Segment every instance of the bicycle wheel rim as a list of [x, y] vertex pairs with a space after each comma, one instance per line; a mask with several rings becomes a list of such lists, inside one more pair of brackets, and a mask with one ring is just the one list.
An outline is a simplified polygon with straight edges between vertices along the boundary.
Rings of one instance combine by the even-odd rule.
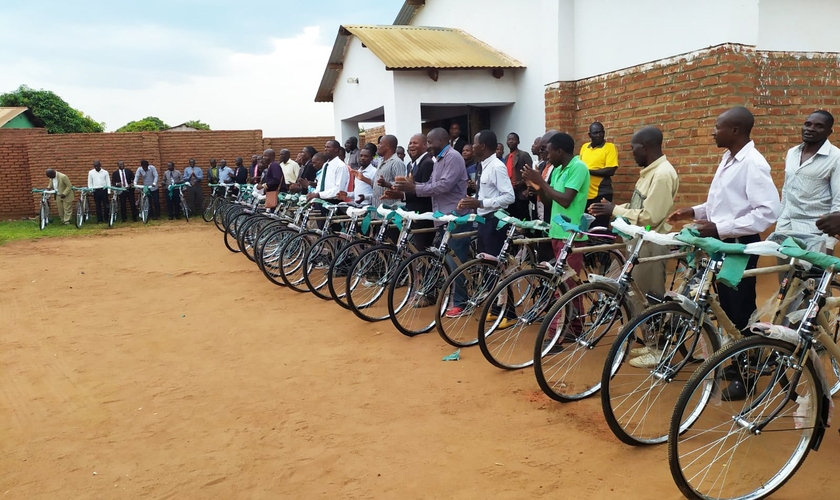
[[[792, 380], [793, 368], [785, 365], [784, 359], [793, 355], [795, 346], [786, 342], [760, 337], [749, 337], [728, 345], [709, 358], [691, 378], [681, 394], [672, 418], [669, 435], [669, 463], [672, 475], [678, 487], [688, 498], [714, 498], [746, 500], [765, 498], [783, 485], [797, 471], [823, 430], [816, 428], [825, 413], [822, 389], [817, 379], [811, 359], [807, 360], [796, 387], [797, 397], [809, 396], [809, 405], [787, 400], [783, 379]], [[754, 365], [742, 371], [751, 390], [744, 401], [725, 401], [720, 396], [728, 383], [720, 378], [725, 368], [734, 361], [754, 359]], [[695, 407], [698, 394], [710, 380], [713, 384], [715, 397], [706, 404], [702, 415], [688, 428], [684, 425], [686, 409]], [[750, 433], [749, 426], [769, 415], [783, 401], [783, 410], [758, 434]]]
[[560, 297], [542, 323], [540, 333], [534, 346], [534, 369], [539, 386], [550, 398], [562, 402], [576, 401], [591, 396], [600, 390], [603, 367], [609, 351], [623, 324], [629, 320], [629, 313], [623, 303], [616, 296], [616, 287], [601, 283], [589, 283], [575, 287]]
[[76, 214], [75, 223], [76, 227], [80, 229], [84, 223], [84, 210], [83, 203], [80, 201], [76, 203]]
[[[459, 266], [445, 281], [436, 306], [436, 328], [440, 336], [448, 343], [456, 347], [467, 347], [478, 343], [478, 320], [485, 302], [497, 284], [501, 271], [499, 263], [477, 259]], [[460, 305], [462, 311], [455, 317], [450, 317], [445, 313], [455, 305], [458, 286], [462, 287], [464, 299], [464, 303]]]
[[328, 279], [329, 269], [335, 257], [336, 249], [340, 246], [342, 239], [336, 236], [327, 236], [319, 239], [311, 246], [304, 259], [304, 279], [308, 290], [323, 300], [331, 300], [329, 292], [326, 288]]
[[[664, 303], [647, 309], [635, 317], [621, 330], [606, 359], [601, 379], [601, 400], [606, 420], [612, 431], [622, 442], [632, 445], [660, 444], [667, 441], [673, 409], [686, 382], [701, 362], [709, 358], [720, 347], [717, 335], [708, 324], [698, 325], [692, 315], [675, 303]], [[711, 383], [706, 388], [693, 411], [688, 414], [684, 425], [689, 425], [697, 419], [711, 394]], [[636, 348], [636, 357], [632, 355]]]
[[303, 233], [289, 240], [289, 241], [281, 252], [281, 259], [282, 277], [285, 283], [292, 289], [298, 292], [304, 292], [308, 291], [305, 282], [303, 273], [305, 256], [311, 246], [313, 238], [318, 236], [308, 233]]
[[40, 207], [39, 214], [39, 222], [40, 230], [44, 230], [46, 226], [48, 219], [49, 215], [48, 206], [43, 202]]
[[148, 223], [149, 219], [149, 199], [143, 195], [141, 198], [141, 218], [144, 224]]
[[336, 257], [330, 265], [328, 272], [327, 281], [330, 296], [337, 304], [346, 309], [350, 309], [346, 294], [347, 277], [350, 268], [355, 261], [368, 246], [368, 243], [360, 241], [349, 244], [337, 253]]
[[389, 317], [387, 301], [380, 301], [385, 295], [391, 277], [394, 273], [398, 264], [397, 251], [392, 247], [374, 247], [363, 252], [351, 266], [346, 282], [346, 297], [351, 310], [360, 318], [367, 321], [380, 321]]
[[413, 336], [431, 331], [435, 324], [435, 306], [444, 281], [448, 275], [448, 270], [439, 257], [429, 252], [419, 252], [401, 263], [389, 285], [388, 296], [388, 310], [393, 323], [402, 334], [409, 336]]

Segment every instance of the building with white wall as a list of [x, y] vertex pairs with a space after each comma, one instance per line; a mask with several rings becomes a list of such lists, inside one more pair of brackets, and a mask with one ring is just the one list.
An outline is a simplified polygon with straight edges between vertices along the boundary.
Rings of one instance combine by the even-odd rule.
[[[413, 42], [372, 35], [373, 27], [341, 27], [315, 101], [334, 102], [336, 136], [342, 139], [357, 133], [359, 121], [384, 121], [386, 130], [404, 142], [415, 132], [458, 120], [467, 134], [488, 126], [501, 136], [513, 131], [520, 133], [523, 143], [545, 131], [545, 86], [560, 82], [572, 82], [727, 43], [739, 44], [766, 51], [840, 52], [840, 32], [819, 25], [819, 18], [840, 18], [840, 0], [577, 0], [406, 0], [396, 19], [394, 26], [453, 28], [483, 43], [498, 59], [469, 69], [470, 60], [479, 53], [442, 54], [425, 40]], [[415, 66], [391, 67], [388, 62], [419, 57], [430, 64], [414, 60]], [[445, 67], [446, 58], [456, 59], [460, 66]], [[377, 47], [363, 43], [367, 36]], [[436, 78], [430, 78], [430, 70], [436, 70]]]

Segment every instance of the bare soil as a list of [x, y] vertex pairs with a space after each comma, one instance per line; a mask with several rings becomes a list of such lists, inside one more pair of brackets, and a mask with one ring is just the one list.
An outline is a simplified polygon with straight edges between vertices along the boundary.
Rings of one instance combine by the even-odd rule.
[[[542, 396], [530, 369], [505, 373], [486, 363], [477, 347], [462, 350], [460, 362], [443, 362], [440, 358], [454, 351], [434, 333], [414, 338], [402, 337], [389, 322], [367, 324], [332, 303], [270, 284], [245, 257], [227, 252], [215, 227], [197, 222], [116, 230], [104, 236], [16, 242], [0, 247], [0, 494], [5, 498], [85, 499], [92, 498], [470, 498], [680, 499], [669, 473], [666, 447], [632, 448], [615, 439], [604, 422], [598, 397], [563, 406]], [[837, 432], [833, 428], [796, 476], [774, 499], [831, 498], [833, 469], [840, 460]]]

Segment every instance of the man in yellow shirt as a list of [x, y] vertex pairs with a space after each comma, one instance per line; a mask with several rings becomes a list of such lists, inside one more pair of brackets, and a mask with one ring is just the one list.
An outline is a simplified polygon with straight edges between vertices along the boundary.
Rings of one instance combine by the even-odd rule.
[[[611, 202], [613, 198], [613, 191], [611, 177], [616, 173], [618, 166], [618, 157], [617, 150], [614, 144], [605, 141], [605, 130], [603, 125], [596, 121], [590, 125], [588, 134], [591, 141], [582, 145], [579, 155], [581, 160], [588, 166], [590, 173], [590, 184], [587, 196], [587, 210], [592, 204], [604, 199]], [[595, 226], [609, 227], [609, 217], [597, 217], [593, 224]]]

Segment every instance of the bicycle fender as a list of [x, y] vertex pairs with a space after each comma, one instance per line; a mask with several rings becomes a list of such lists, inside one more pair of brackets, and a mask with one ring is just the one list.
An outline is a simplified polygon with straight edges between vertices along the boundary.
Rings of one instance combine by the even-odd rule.
[[599, 275], [595, 274], [587, 274], [587, 280], [591, 283], [605, 283], [613, 285], [618, 286], [618, 280], [614, 278]]

